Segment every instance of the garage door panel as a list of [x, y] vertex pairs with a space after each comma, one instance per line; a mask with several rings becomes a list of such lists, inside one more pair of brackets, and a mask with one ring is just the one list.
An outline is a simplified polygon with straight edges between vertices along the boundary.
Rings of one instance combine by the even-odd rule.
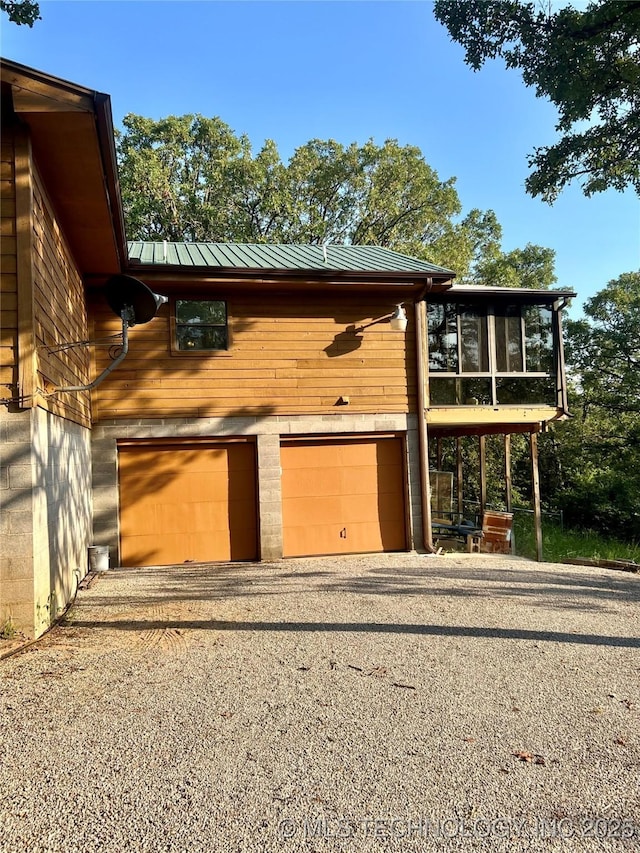
[[283, 539], [285, 556], [363, 552], [406, 549], [406, 537], [403, 453], [402, 440], [395, 438], [367, 438], [351, 440], [315, 440], [287, 443], [282, 446]]
[[203, 445], [186, 449], [175, 445], [165, 445], [137, 447], [133, 445], [119, 448], [121, 561], [123, 565], [164, 565], [189, 561], [211, 561], [235, 559], [257, 559], [257, 502], [255, 478], [255, 447], [251, 443], [238, 443]]
[[313, 496], [291, 499], [283, 499], [283, 518], [301, 518], [303, 523], [318, 524], [325, 524], [333, 522], [340, 518], [340, 513], [336, 508], [336, 502], [340, 500], [332, 496], [323, 497]]

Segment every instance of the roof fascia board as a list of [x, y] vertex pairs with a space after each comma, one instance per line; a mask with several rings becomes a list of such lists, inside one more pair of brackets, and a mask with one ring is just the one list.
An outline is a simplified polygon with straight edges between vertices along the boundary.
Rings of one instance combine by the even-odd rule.
[[553, 290], [528, 288], [490, 287], [477, 286], [472, 289], [468, 286], [458, 286], [454, 284], [447, 292], [447, 298], [457, 301], [468, 300], [484, 300], [488, 298], [504, 298], [512, 300], [520, 300], [533, 298], [552, 303], [561, 299], [569, 299], [578, 295], [572, 290]]
[[15, 111], [22, 112], [77, 111], [86, 112], [93, 112], [94, 91], [43, 73], [31, 68], [3, 59], [1, 63], [3, 82], [11, 84]]
[[249, 284], [263, 285], [287, 282], [305, 284], [312, 283], [335, 284], [341, 285], [346, 283], [404, 285], [412, 288], [450, 285], [451, 276], [431, 272], [403, 271], [362, 271], [326, 269], [310, 270], [271, 269], [263, 268], [206, 268], [140, 264], [130, 263], [127, 272], [135, 276], [152, 277], [154, 281], [168, 281], [195, 280], [205, 283], [218, 283], [228, 281], [242, 280]]
[[120, 267], [124, 270], [128, 257], [123, 208], [119, 183], [114, 130], [110, 96], [95, 91], [94, 100], [99, 145], [103, 164], [103, 171], [106, 188], [107, 201], [110, 209]]

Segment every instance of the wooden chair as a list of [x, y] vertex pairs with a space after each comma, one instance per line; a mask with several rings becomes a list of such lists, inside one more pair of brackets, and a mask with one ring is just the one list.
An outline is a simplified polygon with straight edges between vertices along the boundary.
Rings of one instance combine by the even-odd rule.
[[504, 512], [488, 511], [483, 512], [482, 530], [475, 532], [467, 537], [467, 552], [502, 553], [506, 554], [511, 553], [511, 546], [513, 514]]

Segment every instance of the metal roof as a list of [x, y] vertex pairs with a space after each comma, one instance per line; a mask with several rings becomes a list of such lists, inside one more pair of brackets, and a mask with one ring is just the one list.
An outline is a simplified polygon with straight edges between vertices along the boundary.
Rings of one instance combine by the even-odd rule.
[[213, 243], [162, 242], [147, 242], [131, 241], [128, 245], [130, 263], [166, 266], [245, 269], [249, 270], [326, 271], [397, 273], [407, 272], [427, 274], [431, 273], [451, 276], [456, 275], [451, 270], [381, 247], [366, 245], [325, 245]]
[[539, 301], [548, 302], [553, 302], [559, 299], [569, 299], [577, 295], [574, 291], [565, 289], [541, 289], [476, 285], [458, 285], [454, 284], [445, 292], [443, 299], [455, 299], [460, 302], [460, 297], [485, 300], [492, 296], [508, 296], [514, 300], [528, 300], [534, 297]]

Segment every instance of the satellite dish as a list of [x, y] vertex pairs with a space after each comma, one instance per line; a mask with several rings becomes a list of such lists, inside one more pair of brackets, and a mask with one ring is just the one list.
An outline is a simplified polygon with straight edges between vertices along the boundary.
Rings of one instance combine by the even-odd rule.
[[141, 281], [131, 276], [120, 274], [110, 277], [105, 286], [107, 303], [118, 317], [122, 317], [123, 311], [127, 312], [130, 326], [147, 323], [154, 318], [159, 308], [168, 301], [167, 297], [154, 293]]

